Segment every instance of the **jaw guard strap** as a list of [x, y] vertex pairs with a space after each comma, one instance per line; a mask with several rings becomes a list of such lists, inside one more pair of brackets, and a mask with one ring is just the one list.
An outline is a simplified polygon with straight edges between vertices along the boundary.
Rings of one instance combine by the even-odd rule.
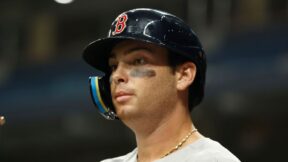
[[107, 83], [109, 83], [105, 81], [105, 75], [103, 78], [98, 76], [91, 76], [90, 78], [89, 76], [90, 91], [90, 95], [91, 93], [92, 100], [98, 111], [102, 116], [109, 120], [110, 120], [119, 119], [114, 111], [113, 103], [112, 103], [110, 91], [109, 86], [107, 88]]

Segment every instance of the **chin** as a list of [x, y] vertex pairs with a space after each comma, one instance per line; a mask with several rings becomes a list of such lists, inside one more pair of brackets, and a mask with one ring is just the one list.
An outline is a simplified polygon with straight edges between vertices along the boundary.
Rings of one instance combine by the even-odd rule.
[[138, 114], [142, 112], [137, 111], [135, 107], [130, 105], [123, 105], [121, 106], [117, 106], [116, 111], [118, 117], [122, 120], [124, 120], [132, 118], [137, 116], [137, 114], [140, 115]]

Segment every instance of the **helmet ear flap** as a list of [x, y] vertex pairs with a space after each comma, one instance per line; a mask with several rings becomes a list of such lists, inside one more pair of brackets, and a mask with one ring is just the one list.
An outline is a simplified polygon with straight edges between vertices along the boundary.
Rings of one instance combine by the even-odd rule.
[[89, 78], [90, 92], [92, 99], [93, 102], [100, 114], [106, 118], [106, 119], [111, 120], [118, 119], [117, 115], [116, 115], [114, 107], [112, 101], [110, 91], [109, 78], [106, 76], [102, 77], [96, 76], [92, 76], [90, 77]]

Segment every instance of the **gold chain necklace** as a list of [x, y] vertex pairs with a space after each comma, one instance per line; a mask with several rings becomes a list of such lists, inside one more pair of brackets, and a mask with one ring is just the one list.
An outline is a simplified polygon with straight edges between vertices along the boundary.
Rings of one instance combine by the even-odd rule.
[[192, 129], [181, 141], [180, 143], [173, 148], [163, 156], [160, 158], [163, 158], [169, 155], [175, 151], [177, 151], [181, 146], [182, 148], [182, 146], [189, 138], [193, 133], [197, 132], [197, 129]]

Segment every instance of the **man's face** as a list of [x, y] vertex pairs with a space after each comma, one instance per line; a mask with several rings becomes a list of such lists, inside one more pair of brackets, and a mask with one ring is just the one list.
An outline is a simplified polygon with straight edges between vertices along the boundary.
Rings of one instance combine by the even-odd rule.
[[110, 78], [112, 99], [117, 114], [122, 120], [145, 117], [151, 118], [155, 117], [157, 118], [169, 111], [169, 107], [173, 107], [177, 93], [176, 86], [176, 77], [168, 63], [168, 51], [164, 48], [154, 45], [137, 41], [126, 40], [117, 44], [112, 50], [109, 60], [109, 65], [111, 69], [111, 74]]

